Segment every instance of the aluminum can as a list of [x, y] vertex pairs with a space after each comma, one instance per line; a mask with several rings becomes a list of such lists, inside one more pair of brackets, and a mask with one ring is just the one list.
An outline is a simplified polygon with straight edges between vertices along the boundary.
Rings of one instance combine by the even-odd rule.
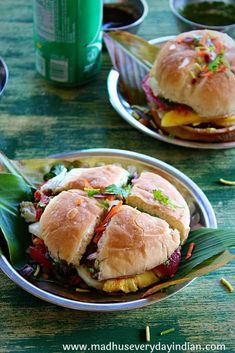
[[102, 32], [103, 0], [34, 0], [34, 38], [36, 54], [36, 70], [42, 77], [51, 82], [66, 86], [72, 86], [81, 85], [91, 80], [98, 72], [101, 66]]

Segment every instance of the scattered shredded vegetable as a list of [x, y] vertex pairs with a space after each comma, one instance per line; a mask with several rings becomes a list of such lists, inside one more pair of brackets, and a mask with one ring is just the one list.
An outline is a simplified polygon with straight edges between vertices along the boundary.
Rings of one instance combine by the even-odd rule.
[[35, 272], [33, 274], [34, 278], [35, 277], [39, 274], [40, 270], [40, 265], [37, 265]]
[[87, 293], [85, 292], [89, 292], [91, 291], [87, 289], [77, 288], [76, 287], [76, 292], [82, 292]]
[[220, 178], [220, 180], [219, 178], [220, 183], [225, 184], [223, 185], [235, 186], [235, 181], [231, 181]]
[[233, 292], [234, 290], [234, 289], [230, 282], [225, 279], [226, 278], [221, 278], [220, 283], [221, 281], [221, 284], [225, 286], [228, 290], [229, 292]]
[[163, 335], [165, 335], [175, 331], [175, 329], [174, 328], [170, 328], [168, 329], [160, 332], [161, 337]]
[[193, 243], [190, 243], [188, 251], [185, 258], [187, 261], [192, 255], [192, 253], [195, 247], [195, 243], [191, 242]]
[[118, 211], [122, 204], [122, 201], [118, 201], [120, 202], [116, 205], [112, 206], [110, 210], [107, 214], [103, 221], [101, 223], [95, 230], [96, 235], [95, 236], [93, 239], [93, 241], [96, 245], [100, 239], [102, 234], [105, 230], [108, 222]]
[[150, 342], [151, 339], [150, 334], [150, 328], [147, 324], [146, 329], [146, 341], [149, 342]]

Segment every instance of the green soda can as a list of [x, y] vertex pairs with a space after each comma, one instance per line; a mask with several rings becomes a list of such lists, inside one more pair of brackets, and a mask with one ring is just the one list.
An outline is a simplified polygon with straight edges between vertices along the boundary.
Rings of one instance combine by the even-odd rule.
[[42, 77], [51, 82], [66, 86], [70, 86], [81, 85], [91, 80], [95, 74], [97, 74], [101, 66], [102, 32], [103, 0], [34, 0], [34, 36], [36, 52], [36, 70]]

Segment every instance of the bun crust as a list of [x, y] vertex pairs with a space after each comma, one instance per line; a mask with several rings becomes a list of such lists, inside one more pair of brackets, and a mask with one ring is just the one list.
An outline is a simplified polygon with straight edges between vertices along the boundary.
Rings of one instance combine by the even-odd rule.
[[[189, 231], [190, 217], [190, 212], [187, 204], [183, 197], [173, 185], [165, 179], [159, 175], [149, 172], [142, 172], [139, 178], [135, 183], [127, 199], [127, 203], [133, 207], [137, 207], [138, 209], [143, 211], [153, 216], [156, 216], [167, 221], [171, 227], [171, 228], [179, 230], [181, 237], [181, 243], [184, 243], [188, 236]], [[169, 203], [168, 205], [154, 199], [153, 190], [160, 190], [163, 196], [168, 197]]]
[[[154, 77], [157, 81], [157, 85], [150, 86], [155, 94], [174, 102], [187, 105], [193, 109], [196, 113], [202, 117], [214, 118], [217, 117], [229, 117], [235, 114], [235, 42], [226, 34], [214, 31], [204, 30], [198, 30], [181, 34], [175, 38], [166, 43], [161, 50], [157, 59], [150, 73], [150, 77]], [[215, 72], [209, 77], [201, 77], [196, 84], [192, 84], [192, 73], [195, 68], [195, 64], [198, 57], [198, 53], [195, 49], [195, 47], [183, 42], [179, 43], [179, 39], [189, 38], [206, 33], [212, 38], [216, 38], [223, 43], [225, 60], [230, 64], [231, 71]]]
[[93, 198], [88, 198], [85, 192], [77, 190], [63, 191], [52, 199], [44, 211], [40, 220], [40, 236], [43, 240], [53, 258], [60, 260], [64, 260], [69, 264], [79, 265], [80, 260], [85, 252], [87, 246], [90, 242], [93, 236], [95, 227], [97, 226], [104, 212], [104, 210], [100, 204]]
[[112, 184], [116, 184], [117, 186], [121, 186], [127, 183], [128, 178], [129, 174], [126, 170], [120, 167], [113, 165], [105, 165], [105, 166], [90, 168], [75, 168], [69, 171], [70, 172], [63, 173], [51, 179], [46, 183], [42, 186], [42, 190], [53, 190], [53, 193], [57, 193], [63, 190], [78, 189], [84, 190], [84, 188], [95, 188], [103, 190], [103, 189]]
[[180, 237], [178, 231], [170, 229], [166, 221], [146, 214], [126, 205], [121, 207], [119, 211], [111, 220], [100, 240], [98, 244], [97, 260], [95, 265], [99, 271], [99, 280], [129, 276], [140, 274], [161, 264], [168, 259], [179, 246], [180, 242]]

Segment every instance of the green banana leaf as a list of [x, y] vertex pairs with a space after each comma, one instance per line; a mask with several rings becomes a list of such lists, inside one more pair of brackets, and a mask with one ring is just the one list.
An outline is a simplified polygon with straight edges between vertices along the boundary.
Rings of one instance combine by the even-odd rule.
[[[234, 230], [202, 228], [200, 229], [192, 230], [189, 235], [187, 241], [181, 249], [181, 255], [182, 257], [179, 268], [173, 279], [163, 283], [158, 284], [147, 291], [143, 296], [148, 296], [172, 285], [186, 282], [193, 278], [198, 277], [213, 271], [235, 258], [235, 256], [230, 253], [228, 249], [235, 246], [235, 230]], [[186, 261], [186, 257], [190, 243], [194, 243], [195, 247], [190, 258]]]
[[[145, 292], [142, 296], [143, 297], [147, 297], [154, 294], [159, 292], [172, 286], [182, 284], [191, 280], [195, 278], [200, 277], [216, 270], [221, 267], [222, 267], [227, 263], [235, 259], [235, 256], [231, 254], [227, 249], [226, 251], [225, 251], [218, 255], [213, 257], [206, 261], [204, 261], [193, 270], [186, 271], [184, 275], [182, 276], [179, 274], [173, 279], [158, 284], [152, 287]], [[179, 271], [180, 273], [180, 269], [179, 267]]]
[[149, 42], [138, 36], [127, 32], [121, 31], [111, 31], [103, 34], [106, 41], [109, 36], [120, 48], [125, 51], [127, 55], [131, 56], [134, 60], [139, 62], [139, 64], [143, 66], [148, 72], [152, 67], [160, 50], [160, 47], [149, 43]]
[[8, 248], [8, 252], [12, 263], [14, 266], [18, 267], [26, 261], [26, 249], [30, 242], [30, 238], [27, 231], [27, 226], [23, 219], [20, 216], [19, 205], [22, 200], [30, 200], [32, 197], [32, 190], [28, 184], [24, 180], [21, 176], [18, 176], [11, 174], [0, 173], [0, 228], [1, 230]]
[[123, 95], [129, 104], [146, 104], [146, 99], [142, 87], [142, 80], [152, 67], [154, 62], [155, 61], [160, 50], [160, 47], [151, 44], [142, 38], [127, 32], [119, 31], [104, 33], [104, 40], [114, 67], [119, 73], [119, 84]]

